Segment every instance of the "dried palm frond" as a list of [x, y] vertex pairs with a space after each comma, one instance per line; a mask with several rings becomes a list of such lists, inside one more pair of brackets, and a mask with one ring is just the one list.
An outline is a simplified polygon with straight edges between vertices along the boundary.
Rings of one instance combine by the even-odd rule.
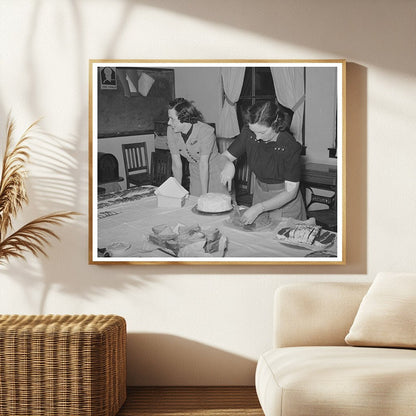
[[28, 148], [25, 143], [29, 136], [31, 129], [38, 123], [36, 122], [29, 126], [13, 147], [13, 135], [15, 128], [14, 122], [9, 117], [7, 129], [7, 134], [5, 152], [3, 159], [2, 170], [0, 182], [0, 238], [5, 235], [7, 231], [12, 225], [12, 219], [28, 200], [25, 185], [25, 179], [27, 175], [25, 165], [29, 158]]
[[11, 257], [24, 258], [24, 252], [30, 252], [35, 255], [42, 254], [48, 256], [43, 248], [47, 245], [50, 245], [49, 238], [52, 237], [59, 240], [58, 236], [55, 232], [48, 228], [49, 226], [62, 224], [64, 220], [68, 219], [77, 214], [76, 212], [59, 212], [43, 216], [31, 221], [9, 236], [5, 240], [0, 242], [0, 264], [4, 264]]
[[29, 149], [25, 142], [31, 137], [31, 131], [38, 121], [32, 123], [13, 146], [13, 136], [15, 128], [14, 122], [9, 115], [7, 126], [7, 134], [5, 150], [0, 181], [0, 264], [7, 262], [11, 257], [24, 258], [24, 252], [30, 252], [35, 255], [44, 254], [46, 257], [45, 246], [50, 245], [49, 238], [54, 238], [59, 239], [56, 233], [48, 227], [57, 225], [79, 213], [70, 211], [58, 212], [43, 216], [31, 221], [5, 238], [8, 230], [12, 228], [12, 219], [24, 205], [28, 203], [28, 199], [25, 187], [25, 181], [27, 174], [25, 166], [29, 158]]

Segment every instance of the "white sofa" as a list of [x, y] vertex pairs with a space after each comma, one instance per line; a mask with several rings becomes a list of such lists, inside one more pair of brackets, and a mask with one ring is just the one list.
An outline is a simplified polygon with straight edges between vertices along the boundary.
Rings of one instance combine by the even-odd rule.
[[[357, 283], [305, 283], [285, 286], [280, 288], [275, 292], [274, 315], [274, 348], [262, 355], [259, 359], [256, 372], [256, 389], [261, 406], [266, 416], [406, 416], [416, 415], [416, 349], [349, 346], [344, 340], [355, 318], [361, 302], [370, 285]], [[416, 327], [409, 327], [416, 337]]]

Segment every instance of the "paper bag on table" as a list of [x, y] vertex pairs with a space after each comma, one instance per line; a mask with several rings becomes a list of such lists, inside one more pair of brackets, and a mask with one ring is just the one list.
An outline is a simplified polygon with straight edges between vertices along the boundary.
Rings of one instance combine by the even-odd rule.
[[185, 201], [189, 194], [189, 193], [174, 177], [170, 177], [154, 191], [157, 198], [158, 207], [173, 207], [171, 208], [182, 207], [185, 203]]

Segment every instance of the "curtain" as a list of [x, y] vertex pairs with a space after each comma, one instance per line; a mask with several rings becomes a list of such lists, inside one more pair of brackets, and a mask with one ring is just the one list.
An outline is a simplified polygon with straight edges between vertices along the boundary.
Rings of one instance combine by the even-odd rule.
[[277, 100], [283, 105], [293, 110], [294, 112], [291, 128], [292, 131], [296, 140], [302, 142], [303, 113], [305, 96], [304, 85], [304, 67], [270, 67], [274, 83]]
[[221, 75], [225, 97], [218, 124], [217, 132], [217, 136], [227, 138], [234, 137], [240, 133], [237, 116], [236, 108], [236, 104], [240, 96], [241, 91], [244, 79], [245, 67], [221, 67]]

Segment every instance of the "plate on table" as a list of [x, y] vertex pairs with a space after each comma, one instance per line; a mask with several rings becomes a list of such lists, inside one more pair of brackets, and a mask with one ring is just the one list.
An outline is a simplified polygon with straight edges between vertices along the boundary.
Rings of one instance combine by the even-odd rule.
[[276, 225], [276, 223], [272, 221], [268, 223], [260, 224], [247, 224], [249, 225], [238, 224], [234, 222], [233, 222], [230, 218], [223, 221], [224, 225], [228, 227], [233, 228], [237, 230], [248, 232], [272, 231]]
[[[329, 248], [335, 244], [336, 240], [336, 236], [334, 236], [334, 238], [331, 243], [325, 245], [311, 244], [304, 243], [300, 242], [291, 241], [291, 240], [287, 241], [279, 239], [275, 240], [286, 246], [293, 248], [309, 250], [316, 251], [316, 250], [323, 251]], [[328, 233], [335, 234], [335, 233], [328, 231]]]
[[193, 206], [191, 210], [192, 212], [198, 215], [206, 215], [211, 216], [220, 215], [224, 215], [232, 211], [232, 207], [228, 210], [223, 211], [219, 212], [210, 212], [202, 211], [198, 210], [197, 205], [197, 204]]
[[327, 249], [331, 247], [335, 244], [337, 240], [337, 236], [335, 232], [324, 230], [322, 230], [319, 236], [315, 240], [312, 244], [310, 244], [303, 242], [299, 242], [289, 239], [288, 240], [277, 238], [275, 237], [278, 242], [289, 247], [296, 248], [301, 248], [311, 250], [313, 251], [318, 250], [323, 250]]
[[281, 240], [277, 240], [278, 242], [287, 247], [294, 249], [298, 249], [310, 251], [311, 250], [315, 250], [316, 248], [316, 246], [306, 245], [300, 243], [288, 242]]
[[109, 245], [106, 249], [111, 255], [111, 256], [116, 257], [123, 256], [131, 247], [131, 243], [123, 242], [114, 242]]
[[249, 209], [248, 207], [239, 206], [235, 206], [235, 210], [233, 211], [228, 219], [224, 220], [224, 225], [242, 231], [251, 232], [270, 231], [274, 229], [276, 225], [276, 222], [272, 220], [268, 212], [261, 213], [252, 224], [242, 224], [241, 218], [245, 211]]
[[336, 257], [338, 256], [334, 253], [330, 251], [326, 250], [319, 250], [317, 251], [313, 251], [305, 255], [305, 257]]
[[[311, 218], [305, 221], [301, 221], [290, 218], [284, 218], [275, 230], [275, 239], [280, 243], [289, 247], [308, 249], [314, 251], [319, 250], [321, 251], [329, 248], [335, 245], [337, 241], [337, 233], [323, 229], [315, 224], [315, 220]], [[299, 232], [298, 236], [299, 241], [292, 237], [292, 231], [296, 236], [296, 232]], [[311, 244], [309, 241], [301, 241], [303, 240], [311, 240]], [[314, 238], [309, 239], [310, 235]]]

